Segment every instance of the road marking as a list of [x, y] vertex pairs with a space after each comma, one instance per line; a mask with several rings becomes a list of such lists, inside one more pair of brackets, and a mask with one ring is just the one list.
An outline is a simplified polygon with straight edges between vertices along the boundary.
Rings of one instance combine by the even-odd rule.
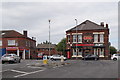
[[0, 73], [3, 72], [11, 70], [9, 69], [5, 70], [0, 71]]
[[56, 66], [52, 68], [57, 68], [57, 66]]
[[35, 71], [33, 72], [27, 73], [20, 75], [14, 76], [15, 78], [27, 75], [32, 74], [39, 72], [46, 70], [44, 69], [42, 70]]
[[22, 73], [26, 74], [27, 72], [20, 71], [16, 70], [10, 70], [14, 72]]
[[30, 68], [43, 68], [41, 67], [40, 67], [28, 66]]

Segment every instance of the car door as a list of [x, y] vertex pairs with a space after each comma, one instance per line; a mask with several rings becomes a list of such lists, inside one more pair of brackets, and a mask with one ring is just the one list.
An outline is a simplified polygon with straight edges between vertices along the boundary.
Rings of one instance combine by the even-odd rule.
[[118, 54], [118, 60], [120, 60], [120, 54]]

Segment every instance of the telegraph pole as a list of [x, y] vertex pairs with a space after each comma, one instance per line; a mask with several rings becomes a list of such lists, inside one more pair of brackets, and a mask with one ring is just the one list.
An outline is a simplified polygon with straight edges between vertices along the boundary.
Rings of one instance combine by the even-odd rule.
[[50, 24], [51, 20], [47, 20], [49, 21], [49, 61], [50, 59]]
[[77, 19], [75, 19], [76, 23], [76, 60], [78, 55], [78, 51], [77, 47], [78, 41], [77, 36], [78, 38], [77, 26], [78, 22]]

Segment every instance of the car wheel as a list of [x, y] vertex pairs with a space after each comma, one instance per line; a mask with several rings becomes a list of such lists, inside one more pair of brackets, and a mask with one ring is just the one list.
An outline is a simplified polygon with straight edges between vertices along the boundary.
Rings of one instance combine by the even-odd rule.
[[114, 61], [118, 60], [116, 59], [118, 58], [113, 58]]
[[51, 58], [52, 61], [55, 59]]
[[2, 61], [2, 65], [3, 64], [6, 62]]
[[18, 63], [22, 62], [20, 61], [20, 59]]

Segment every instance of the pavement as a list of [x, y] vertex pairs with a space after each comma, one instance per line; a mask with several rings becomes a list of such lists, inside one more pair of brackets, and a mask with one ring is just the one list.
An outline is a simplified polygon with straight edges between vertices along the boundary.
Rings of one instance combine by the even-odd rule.
[[2, 65], [2, 71], [0, 71], [1, 74], [2, 72], [2, 78], [118, 78], [118, 61], [106, 60], [91, 61], [75, 60], [68, 60], [62, 63], [59, 61], [53, 61], [50, 63], [46, 65], [43, 65], [42, 60], [25, 60], [21, 61], [21, 63], [9, 64], [6, 64], [8, 63]]

